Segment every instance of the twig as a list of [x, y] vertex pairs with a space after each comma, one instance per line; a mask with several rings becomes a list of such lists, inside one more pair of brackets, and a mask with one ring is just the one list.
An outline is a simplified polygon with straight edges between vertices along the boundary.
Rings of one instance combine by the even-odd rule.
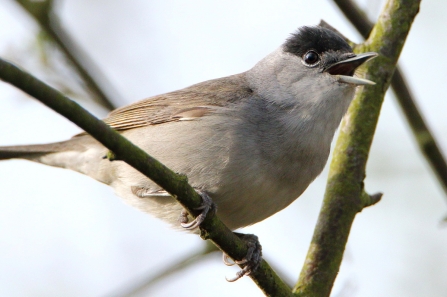
[[[194, 189], [188, 184], [186, 176], [175, 173], [105, 124], [96, 118], [78, 104], [44, 83], [10, 63], [0, 59], [0, 79], [13, 85], [30, 95], [68, 119], [84, 130], [110, 150], [120, 159], [135, 168], [170, 193], [189, 213], [195, 217], [201, 212], [198, 210], [203, 200]], [[217, 216], [211, 211], [201, 225], [201, 237], [210, 240], [223, 251], [233, 259], [240, 260], [244, 258], [247, 253], [247, 244], [227, 228]], [[277, 275], [263, 259], [258, 269], [249, 276], [267, 296], [292, 296], [291, 290]]]
[[[26, 0], [14, 0], [19, 4], [35, 19], [42, 29], [66, 56], [83, 80], [88, 89], [92, 94], [95, 100], [101, 105], [109, 110], [113, 110], [117, 107], [112, 102], [107, 94], [118, 94], [107, 80], [93, 61], [88, 56], [71, 38], [65, 31], [60, 24], [59, 20], [56, 15], [52, 12], [53, 0], [38, 1]], [[101, 88], [97, 82], [98, 78], [102, 82], [103, 88]], [[95, 80], [91, 73], [94, 73]], [[103, 89], [108, 91], [104, 93]]]
[[414, 18], [418, 12], [420, 0], [389, 0], [385, 6], [368, 40], [364, 43], [355, 47], [355, 52], [365, 52], [374, 51], [379, 53], [379, 57], [367, 64], [365, 76], [369, 79], [376, 82], [376, 86], [367, 87], [357, 92], [340, 129], [340, 134], [334, 151], [325, 195], [322, 207], [307, 256], [294, 291], [297, 296], [317, 296], [322, 297], [329, 296], [340, 266], [348, 237], [355, 215], [371, 202], [377, 201], [380, 195], [369, 196], [363, 194], [363, 184], [367, 159], [375, 130], [384, 96], [390, 84], [398, 59]]
[[177, 273], [184, 269], [189, 267], [194, 264], [200, 261], [205, 259], [205, 255], [206, 256], [219, 251], [215, 245], [206, 242], [204, 248], [192, 254], [186, 256], [186, 258], [177, 262], [171, 266], [165, 267], [155, 275], [153, 275], [152, 270], [148, 273], [150, 275], [146, 277], [141, 277], [138, 281], [134, 281], [131, 285], [127, 285], [126, 287], [107, 295], [109, 297], [124, 297], [139, 296], [146, 291], [153, 285], [157, 282], [175, 273]]
[[[395, 95], [414, 134], [420, 149], [429, 163], [445, 192], [447, 195], [447, 162], [422, 116], [415, 102], [415, 100], [409, 88], [405, 78], [397, 65], [397, 67], [391, 81], [391, 85]], [[334, 1], [346, 17], [366, 40], [368, 37], [374, 25], [368, 19], [365, 13], [351, 0], [334, 0]]]

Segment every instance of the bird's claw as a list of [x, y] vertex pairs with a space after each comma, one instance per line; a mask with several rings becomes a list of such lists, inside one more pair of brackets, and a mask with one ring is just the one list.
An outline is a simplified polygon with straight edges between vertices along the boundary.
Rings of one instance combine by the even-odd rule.
[[233, 261], [229, 256], [224, 253], [223, 254], [223, 261], [225, 265], [229, 266], [240, 265], [244, 264], [248, 262], [249, 261], [245, 258], [241, 260], [240, 261], [236, 260]]
[[188, 217], [188, 213], [186, 210], [182, 210], [182, 211], [179, 218], [180, 225], [184, 228], [188, 230], [193, 230], [199, 227], [200, 225], [205, 219], [208, 213], [212, 208], [216, 209], [216, 206], [212, 200], [206, 192], [197, 190], [199, 191], [197, 191], [202, 198], [202, 205], [199, 207], [195, 209], [199, 210], [203, 210], [202, 211], [195, 219], [190, 222], [189, 221]]
[[252, 234], [246, 234], [234, 233], [246, 242], [248, 247], [247, 255], [241, 260], [235, 260], [229, 261], [229, 256], [223, 253], [223, 260], [224, 264], [228, 266], [232, 266], [236, 264], [239, 265], [245, 265], [241, 270], [237, 272], [235, 277], [230, 279], [226, 278], [227, 282], [233, 282], [245, 276], [247, 276], [254, 272], [259, 266], [262, 260], [262, 247], [259, 242], [258, 237]]
[[237, 272], [235, 277], [228, 279], [230, 278], [225, 277], [225, 279], [229, 282], [234, 282], [238, 280], [244, 276], [246, 276], [250, 275], [252, 271], [250, 270], [249, 270], [248, 266], [245, 266], [244, 268]]

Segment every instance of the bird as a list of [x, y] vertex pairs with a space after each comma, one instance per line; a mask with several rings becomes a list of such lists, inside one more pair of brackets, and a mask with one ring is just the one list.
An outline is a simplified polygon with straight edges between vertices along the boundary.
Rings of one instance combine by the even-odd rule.
[[[320, 26], [305, 26], [297, 29], [275, 50], [257, 63], [249, 70], [238, 74], [206, 81], [175, 91], [151, 97], [112, 111], [103, 121], [132, 142], [176, 172], [186, 175], [191, 186], [198, 191], [204, 201], [204, 216], [212, 203], [216, 204], [218, 217], [232, 230], [251, 225], [263, 220], [283, 209], [296, 200], [322, 171], [328, 159], [332, 140], [358, 86], [373, 85], [372, 81], [354, 76], [356, 69], [365, 62], [377, 56], [374, 52], [355, 54], [345, 39], [336, 32]], [[186, 222], [190, 219], [180, 204], [163, 189], [123, 161], [111, 161], [105, 158], [109, 150], [85, 132], [66, 140], [56, 143], [0, 147], [0, 160], [15, 159], [24, 159], [48, 165], [77, 171], [112, 187], [125, 202], [168, 223], [176, 228], [192, 230], [199, 226], [201, 221]], [[256, 269], [255, 264], [242, 274], [247, 274]], [[178, 223], [180, 212], [183, 224]]]

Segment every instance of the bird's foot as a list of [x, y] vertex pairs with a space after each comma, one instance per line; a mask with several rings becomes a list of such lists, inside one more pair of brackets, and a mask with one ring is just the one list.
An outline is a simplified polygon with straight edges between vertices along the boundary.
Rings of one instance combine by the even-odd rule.
[[205, 219], [209, 211], [212, 209], [216, 210], [218, 208], [206, 192], [200, 190], [196, 190], [198, 193], [202, 198], [202, 205], [199, 207], [195, 209], [199, 210], [203, 210], [202, 211], [195, 219], [190, 222], [189, 221], [188, 217], [188, 213], [186, 210], [182, 210], [182, 211], [179, 218], [180, 225], [184, 228], [188, 230], [192, 230], [198, 228], [200, 225]]
[[247, 254], [242, 260], [238, 261], [234, 261], [230, 262], [229, 260], [229, 256], [224, 253], [223, 256], [223, 260], [224, 264], [228, 266], [232, 266], [236, 264], [243, 265], [243, 268], [237, 272], [235, 277], [230, 279], [226, 278], [227, 282], [232, 282], [236, 281], [244, 276], [247, 276], [254, 272], [259, 266], [262, 260], [262, 247], [259, 241], [257, 236], [252, 234], [248, 234], [234, 233], [239, 237], [247, 243], [248, 249]]

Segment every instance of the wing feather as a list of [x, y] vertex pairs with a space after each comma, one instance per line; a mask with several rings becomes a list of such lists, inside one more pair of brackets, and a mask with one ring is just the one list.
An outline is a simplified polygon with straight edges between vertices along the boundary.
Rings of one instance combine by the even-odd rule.
[[252, 95], [253, 92], [246, 82], [245, 73], [235, 75], [203, 82], [177, 91], [148, 98], [124, 107], [112, 111], [104, 121], [113, 128], [117, 130], [125, 130], [152, 125], [175, 121], [188, 120], [201, 117], [220, 107], [224, 107]]

